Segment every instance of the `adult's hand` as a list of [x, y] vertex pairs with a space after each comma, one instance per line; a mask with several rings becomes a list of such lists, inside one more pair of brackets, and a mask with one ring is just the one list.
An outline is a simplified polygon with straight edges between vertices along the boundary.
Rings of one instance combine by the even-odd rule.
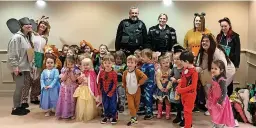
[[19, 71], [18, 67], [15, 67], [13, 70], [14, 73], [17, 77], [19, 75]]

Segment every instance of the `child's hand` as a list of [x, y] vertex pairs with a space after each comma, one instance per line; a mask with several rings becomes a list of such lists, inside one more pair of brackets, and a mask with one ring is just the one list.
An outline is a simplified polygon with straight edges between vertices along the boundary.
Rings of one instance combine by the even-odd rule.
[[165, 92], [165, 88], [163, 88], [159, 90], [163, 91], [161, 92]]
[[169, 89], [167, 88], [165, 88], [164, 92], [168, 92]]
[[176, 81], [177, 80], [173, 77], [171, 77], [171, 80], [174, 84]]
[[106, 96], [111, 97], [112, 97], [112, 94], [109, 94]]
[[178, 78], [177, 83], [180, 83], [181, 79], [179, 79]]
[[43, 88], [47, 90], [48, 88], [48, 86], [46, 86]]

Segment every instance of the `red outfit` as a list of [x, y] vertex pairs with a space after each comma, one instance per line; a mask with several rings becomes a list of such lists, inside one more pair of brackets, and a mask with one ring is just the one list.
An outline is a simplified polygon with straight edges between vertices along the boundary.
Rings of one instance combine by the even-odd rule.
[[191, 128], [192, 122], [192, 111], [194, 108], [194, 104], [196, 97], [196, 92], [198, 77], [198, 73], [197, 73], [195, 68], [186, 68], [188, 69], [184, 69], [182, 72], [181, 80], [177, 88], [177, 91], [180, 95], [181, 93], [181, 100], [183, 105], [184, 111], [185, 124], [185, 128]]
[[[104, 83], [99, 83], [98, 85], [103, 85], [103, 89], [105, 93], [107, 93], [110, 97], [114, 94], [112, 93], [115, 93], [117, 85], [117, 73], [114, 71], [113, 70], [109, 72], [107, 72], [103, 70], [102, 70], [99, 75], [99, 81], [101, 81]], [[98, 89], [100, 90], [102, 89], [98, 86]], [[110, 85], [114, 85], [111, 87], [110, 89]]]

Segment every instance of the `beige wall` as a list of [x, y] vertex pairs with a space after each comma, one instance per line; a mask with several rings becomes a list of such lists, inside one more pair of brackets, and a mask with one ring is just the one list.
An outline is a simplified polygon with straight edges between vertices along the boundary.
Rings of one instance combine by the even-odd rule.
[[241, 35], [242, 45], [244, 48], [248, 39], [248, 10], [249, 2], [175, 2], [169, 7], [164, 6], [161, 2], [47, 2], [48, 6], [44, 9], [37, 9], [34, 2], [0, 2], [0, 17], [1, 15], [0, 24], [0, 36], [2, 44], [0, 49], [5, 50], [8, 42], [12, 34], [8, 30], [6, 26], [6, 21], [10, 18], [19, 18], [26, 16], [37, 19], [42, 15], [46, 15], [50, 17], [50, 22], [52, 27], [49, 39], [49, 43], [56, 44], [60, 49], [61, 47], [60, 37], [70, 44], [76, 44], [84, 39], [93, 43], [96, 48], [101, 44], [107, 44], [112, 49], [114, 49], [114, 43], [117, 26], [121, 20], [128, 17], [128, 11], [131, 6], [138, 6], [140, 9], [140, 17], [145, 23], [148, 28], [156, 24], [158, 15], [163, 12], [168, 14], [169, 18], [168, 24], [177, 30], [178, 41], [183, 44], [183, 39], [186, 32], [193, 27], [192, 21], [194, 12], [206, 12], [206, 26], [216, 35], [219, 31], [219, 25], [217, 21], [227, 15], [231, 19], [234, 29]]
[[[217, 21], [227, 15], [231, 20], [234, 30], [240, 34], [242, 47], [246, 49], [248, 44], [248, 33], [248, 22], [250, 25], [255, 18], [253, 20], [247, 16], [255, 14], [255, 3], [245, 2], [175, 2], [169, 7], [164, 6], [161, 2], [48, 2], [46, 9], [39, 9], [35, 6], [35, 2], [0, 2], [0, 37], [1, 43], [0, 48], [0, 61], [2, 61], [0, 65], [0, 92], [11, 92], [14, 88], [9, 72], [6, 68], [5, 59], [6, 61], [6, 53], [1, 51], [6, 51], [7, 43], [12, 35], [9, 31], [6, 25], [6, 21], [10, 18], [21, 18], [24, 16], [37, 19], [43, 15], [49, 16], [52, 28], [50, 34], [49, 43], [56, 44], [59, 49], [62, 45], [60, 39], [61, 38], [69, 44], [77, 44], [84, 39], [93, 43], [96, 48], [101, 44], [107, 44], [112, 49], [114, 49], [114, 43], [117, 26], [121, 20], [128, 17], [128, 11], [131, 6], [138, 6], [140, 10], [140, 17], [145, 23], [148, 28], [157, 23], [157, 18], [160, 13], [166, 13], [169, 17], [168, 24], [176, 29], [179, 43], [183, 43], [183, 39], [186, 32], [193, 27], [193, 23], [192, 23], [194, 12], [206, 12], [206, 26], [216, 35], [219, 31], [220, 27]], [[241, 67], [236, 78], [240, 83], [245, 83], [247, 76], [248, 65], [246, 64], [248, 53], [241, 55], [242, 59], [241, 63]], [[249, 11], [249, 5], [250, 7], [250, 14]], [[246, 74], [246, 75], [239, 75], [241, 74]]]

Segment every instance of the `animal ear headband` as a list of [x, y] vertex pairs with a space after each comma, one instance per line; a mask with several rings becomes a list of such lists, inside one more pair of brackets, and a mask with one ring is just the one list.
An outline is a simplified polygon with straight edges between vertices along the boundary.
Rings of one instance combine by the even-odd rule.
[[194, 13], [195, 18], [197, 16], [201, 16], [199, 17], [203, 16], [203, 17], [207, 14], [203, 12], [201, 14], [197, 13]]
[[34, 31], [36, 31], [37, 25], [33, 19], [30, 19], [26, 17], [25, 17], [23, 18], [22, 18], [18, 20], [14, 18], [9, 19], [6, 23], [6, 24], [8, 28], [11, 32], [11, 33], [15, 34], [16, 33], [20, 30], [22, 26], [28, 24], [32, 25], [33, 32]]

